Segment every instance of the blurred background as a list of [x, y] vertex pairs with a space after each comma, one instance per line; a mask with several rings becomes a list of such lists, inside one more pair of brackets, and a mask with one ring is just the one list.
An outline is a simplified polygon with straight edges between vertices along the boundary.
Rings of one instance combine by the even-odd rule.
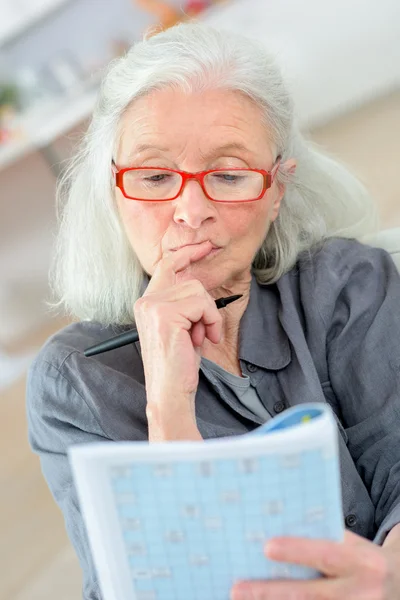
[[77, 562], [66, 536], [62, 517], [42, 478], [38, 459], [29, 452], [25, 414], [25, 373], [31, 359], [48, 337], [69, 322], [66, 317], [50, 317], [43, 302], [49, 297], [47, 275], [55, 227], [55, 183], [81, 134], [85, 131], [95, 100], [102, 68], [113, 58], [121, 54], [150, 27], [161, 24], [164, 28], [191, 17], [262, 40], [276, 52], [296, 103], [299, 121], [305, 133], [350, 167], [364, 181], [378, 203], [383, 228], [400, 226], [400, 9], [399, 0], [321, 0], [73, 0], [0, 0], [0, 414], [3, 427], [0, 442], [0, 555], [1, 559], [0, 600], [69, 600], [80, 597], [81, 578]]

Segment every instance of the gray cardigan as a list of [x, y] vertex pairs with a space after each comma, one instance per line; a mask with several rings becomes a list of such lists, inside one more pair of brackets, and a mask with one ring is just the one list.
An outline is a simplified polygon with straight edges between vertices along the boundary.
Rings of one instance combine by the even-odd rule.
[[[253, 276], [249, 304], [241, 320], [239, 356], [243, 372], [248, 375], [266, 409], [274, 415], [293, 405], [304, 402], [328, 402], [335, 412], [339, 431], [344, 523], [355, 532], [380, 544], [386, 534], [400, 519], [400, 277], [390, 256], [385, 251], [368, 247], [353, 241], [333, 239], [312, 253], [303, 253], [293, 269], [272, 285], [259, 285]], [[146, 399], [143, 368], [139, 343], [89, 358], [83, 356], [84, 349], [126, 328], [105, 328], [96, 322], [79, 322], [66, 327], [48, 340], [31, 365], [27, 383], [27, 404], [30, 444], [39, 455], [44, 475], [55, 499], [63, 512], [68, 533], [78, 555], [84, 575], [84, 599], [99, 600], [101, 596], [66, 454], [67, 448], [76, 443], [106, 440], [147, 440], [148, 433], [145, 413]], [[228, 387], [222, 385], [215, 373], [201, 369], [196, 401], [197, 425], [204, 439], [244, 433], [256, 427], [262, 421], [243, 405]]]

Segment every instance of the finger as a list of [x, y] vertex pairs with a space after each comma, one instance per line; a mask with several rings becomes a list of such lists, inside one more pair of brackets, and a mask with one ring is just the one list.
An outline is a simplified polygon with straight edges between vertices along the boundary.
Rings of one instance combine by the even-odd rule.
[[[346, 536], [344, 542], [337, 542], [294, 537], [276, 538], [267, 543], [266, 550], [266, 555], [273, 560], [286, 562], [310, 567], [315, 569], [328, 576], [335, 576], [344, 575], [355, 571], [355, 570], [366, 557], [366, 553], [373, 550], [375, 547], [370, 548], [366, 540], [361, 544], [355, 541], [354, 537]], [[362, 551], [360, 551], [362, 545]]]
[[191, 332], [191, 338], [194, 346], [196, 347], [200, 347], [203, 345], [205, 337], [206, 337], [206, 328], [203, 322], [199, 321], [193, 325]]
[[203, 322], [204, 332], [200, 326], [194, 330], [194, 346], [202, 345], [205, 336], [213, 343], [219, 343], [222, 335], [222, 316], [215, 304], [215, 300], [210, 296], [202, 284], [197, 280], [191, 280], [173, 286], [162, 292], [146, 290], [142, 297], [135, 302], [135, 317], [139, 328], [140, 315], [144, 315], [155, 324], [158, 322], [163, 330], [174, 324], [180, 323], [180, 327], [188, 331], [192, 330], [195, 323]]
[[359, 535], [353, 532], [346, 530], [345, 529], [343, 543], [344, 543], [350, 546], [352, 545], [356, 546], [361, 545], [365, 545], [366, 541], [366, 539]]
[[384, 547], [387, 549], [390, 545], [390, 547], [399, 548], [400, 536], [400, 524], [398, 524], [390, 530], [384, 542]]
[[[222, 317], [217, 308], [213, 299], [209, 296], [207, 296], [207, 301], [203, 306], [203, 311], [200, 318], [192, 322], [191, 333], [192, 342], [195, 347], [202, 347], [205, 338], [209, 339], [212, 343], [220, 343], [222, 332]], [[192, 298], [188, 301], [193, 305], [193, 300]], [[199, 302], [200, 306], [201, 299], [200, 298], [195, 300]]]
[[341, 598], [345, 597], [340, 590], [340, 583], [336, 580], [319, 579], [308, 581], [301, 581], [297, 580], [289, 581], [247, 581], [239, 582], [233, 586], [231, 591], [230, 600], [286, 600], [290, 599], [303, 600], [319, 600], [322, 598], [325, 600]]
[[216, 344], [220, 342], [221, 340], [222, 331], [219, 323], [214, 324], [210, 325], [204, 325], [204, 321], [199, 321], [192, 326], [191, 335], [192, 342], [195, 347], [202, 347], [204, 342], [205, 338], [209, 339], [212, 343]]
[[217, 308], [214, 300], [206, 292], [199, 296], [193, 295], [177, 300], [173, 304], [173, 309], [166, 310], [163, 318], [164, 326], [169, 327], [171, 323], [177, 324], [179, 328], [188, 331], [193, 332], [193, 328], [196, 324], [196, 329], [194, 333], [196, 337], [195, 342], [196, 347], [201, 339], [201, 345], [206, 337], [214, 343], [220, 342], [222, 331], [222, 317]]
[[157, 290], [163, 290], [173, 286], [176, 282], [176, 274], [189, 267], [191, 263], [199, 261], [207, 255], [212, 249], [212, 244], [209, 240], [200, 244], [186, 246], [176, 251], [166, 252], [159, 261], [153, 275], [147, 288], [148, 292], [153, 292]]

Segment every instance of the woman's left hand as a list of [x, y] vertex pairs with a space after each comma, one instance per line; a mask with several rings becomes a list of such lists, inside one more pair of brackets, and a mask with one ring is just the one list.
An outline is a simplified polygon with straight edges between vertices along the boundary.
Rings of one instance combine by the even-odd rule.
[[273, 560], [311, 567], [321, 572], [326, 577], [312, 580], [256, 581], [239, 582], [232, 588], [231, 600], [383, 600], [400, 600], [400, 557], [398, 539], [382, 547], [346, 530], [343, 543], [294, 537], [275, 538], [267, 544], [265, 552], [267, 557]]

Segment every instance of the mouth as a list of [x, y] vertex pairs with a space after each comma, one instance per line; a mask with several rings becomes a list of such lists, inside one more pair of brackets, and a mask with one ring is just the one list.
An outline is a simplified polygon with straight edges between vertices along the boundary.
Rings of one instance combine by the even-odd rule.
[[[187, 244], [177, 247], [171, 249], [171, 252], [176, 252], [176, 251], [186, 247], [193, 246], [198, 246], [205, 242], [198, 242], [200, 243]], [[212, 248], [209, 254], [211, 254], [215, 252], [216, 251], [221, 249], [222, 248], [214, 245], [212, 245]]]
[[221, 250], [223, 249], [220, 247], [213, 247], [209, 254], [206, 256], [210, 256], [215, 254]]

